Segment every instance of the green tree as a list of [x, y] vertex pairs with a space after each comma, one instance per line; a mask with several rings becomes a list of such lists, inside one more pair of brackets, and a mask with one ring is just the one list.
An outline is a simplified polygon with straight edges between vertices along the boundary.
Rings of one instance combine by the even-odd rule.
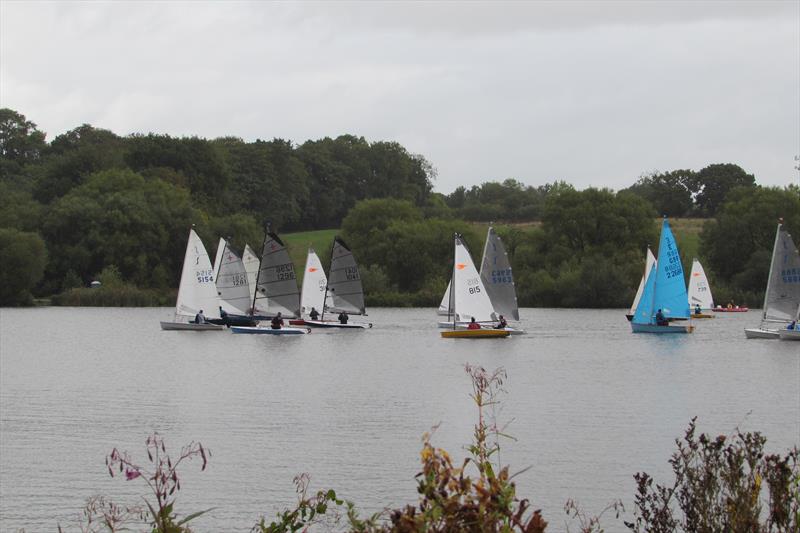
[[25, 116], [8, 108], [0, 108], [0, 158], [22, 165], [33, 162], [38, 160], [46, 146], [44, 133], [38, 130], [36, 124], [27, 120]]
[[800, 232], [800, 189], [791, 186], [783, 189], [757, 186], [736, 188], [728, 194], [727, 199], [718, 211], [715, 219], [706, 223], [700, 236], [701, 255], [706, 258], [707, 264], [719, 279], [736, 291], [749, 291], [764, 294], [778, 219], [783, 218], [790, 232], [796, 239]]
[[729, 163], [725, 164], [712, 164], [700, 170], [693, 178], [691, 188], [696, 194], [695, 201], [698, 210], [706, 216], [714, 216], [730, 191], [738, 187], [755, 187], [755, 177], [747, 173], [737, 165]]
[[688, 215], [693, 207], [692, 187], [694, 186], [696, 173], [691, 170], [683, 169], [662, 173], [658, 172], [643, 176], [632, 186], [620, 192], [627, 192], [638, 195], [652, 204], [658, 214], [673, 217], [680, 217]]
[[224, 153], [218, 145], [208, 140], [197, 137], [175, 138], [165, 135], [134, 135], [126, 139], [127, 151], [124, 159], [129, 168], [144, 175], [165, 168], [171, 169], [177, 172], [176, 176], [185, 177], [186, 183], [175, 183], [187, 186], [193, 198], [204, 207], [212, 211], [227, 207], [223, 201], [226, 192], [231, 180], [231, 174], [225, 160]]
[[98, 129], [86, 124], [56, 137], [51, 144], [46, 157], [36, 175], [33, 193], [35, 198], [42, 203], [47, 204], [65, 195], [73, 188], [81, 184], [91, 174], [102, 170], [124, 167], [124, 153], [125, 147], [123, 139], [108, 130]]
[[37, 233], [23, 232], [10, 228], [0, 228], [0, 264], [4, 265], [0, 271], [0, 306], [19, 305], [29, 305], [32, 300], [32, 291], [42, 278], [47, 258], [47, 253], [44, 241]]
[[[107, 170], [89, 176], [84, 184], [74, 189], [53, 204], [43, 223], [43, 234], [54, 258], [48, 265], [48, 279], [61, 281], [71, 269], [83, 279], [90, 279], [109, 265], [116, 265], [122, 277], [141, 287], [162, 286], [177, 286], [185, 249], [187, 232], [192, 223], [198, 223], [198, 229], [207, 233], [205, 216], [192, 207], [188, 192], [157, 179], [148, 179], [129, 170]], [[49, 286], [52, 292], [59, 290], [59, 286]]]

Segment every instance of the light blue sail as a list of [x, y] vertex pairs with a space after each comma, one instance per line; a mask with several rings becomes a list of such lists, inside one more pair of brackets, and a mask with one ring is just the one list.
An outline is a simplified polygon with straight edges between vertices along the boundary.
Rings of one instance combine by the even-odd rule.
[[638, 324], [655, 324], [654, 316], [655, 312], [653, 306], [656, 277], [655, 273], [656, 269], [656, 265], [654, 262], [649, 273], [637, 307], [631, 322]]
[[657, 268], [652, 309], [661, 309], [666, 318], [689, 318], [690, 312], [682, 264], [678, 249], [668, 221], [664, 218], [662, 226], [657, 262]]

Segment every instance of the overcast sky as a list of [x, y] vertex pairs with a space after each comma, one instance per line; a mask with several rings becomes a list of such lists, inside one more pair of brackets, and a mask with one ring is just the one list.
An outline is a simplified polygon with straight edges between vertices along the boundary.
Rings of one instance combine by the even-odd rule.
[[354, 133], [371, 141], [392, 140], [425, 157], [438, 171], [434, 189], [447, 194], [457, 187], [513, 178], [535, 187], [561, 178], [582, 189], [589, 186], [628, 187], [643, 173], [731, 162], [754, 174], [761, 185], [785, 185], [798, 179], [794, 157], [800, 154], [800, 1], [767, 2], [445, 2], [441, 3], [95, 2], [23, 2], [0, 0], [0, 107], [10, 107], [36, 123], [49, 139], [85, 123], [121, 134], [156, 132], [179, 136], [236, 136], [246, 140], [281, 138], [297, 142]]

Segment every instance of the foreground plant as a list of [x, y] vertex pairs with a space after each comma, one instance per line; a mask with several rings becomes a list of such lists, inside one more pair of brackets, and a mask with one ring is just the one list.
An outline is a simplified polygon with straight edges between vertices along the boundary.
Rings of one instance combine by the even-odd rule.
[[[193, 442], [183, 447], [179, 458], [174, 463], [167, 452], [163, 438], [156, 432], [146, 438], [146, 448], [150, 466], [146, 468], [133, 462], [127, 452], [120, 452], [115, 447], [105, 460], [110, 475], [123, 474], [128, 481], [141, 478], [148, 486], [156, 501], [144, 500], [150, 514], [150, 522], [153, 533], [185, 533], [191, 531], [185, 524], [212, 509], [209, 509], [191, 514], [179, 520], [174, 510], [176, 495], [181, 486], [178, 468], [183, 462], [198, 458], [202, 460], [201, 471], [205, 470], [211, 453], [199, 443]], [[118, 530], [110, 527], [111, 532]]]
[[473, 391], [471, 397], [477, 406], [478, 420], [474, 430], [474, 440], [469, 449], [470, 455], [458, 466], [454, 465], [449, 454], [445, 450], [432, 446], [428, 432], [423, 437], [423, 446], [420, 456], [423, 470], [416, 476], [420, 498], [417, 504], [376, 514], [367, 519], [359, 518], [352, 503], [337, 499], [333, 491], [320, 491], [311, 497], [306, 496], [306, 485], [298, 485], [299, 500], [297, 508], [280, 513], [277, 520], [267, 525], [263, 519], [253, 530], [265, 533], [282, 533], [306, 529], [322, 520], [322, 516], [333, 507], [336, 511], [333, 521], [337, 521], [342, 514], [338, 511], [345, 506], [349, 530], [358, 532], [477, 531], [516, 531], [530, 533], [543, 533], [547, 525], [538, 509], [531, 513], [528, 499], [518, 499], [508, 466], [493, 465], [492, 460], [500, 451], [498, 438], [505, 436], [494, 424], [490, 425], [487, 410], [494, 409], [506, 375], [502, 368], [490, 374], [484, 368], [467, 365], [466, 370], [472, 381]]
[[682, 441], [676, 440], [678, 448], [670, 460], [675, 479], [672, 486], [653, 484], [653, 478], [646, 473], [636, 473], [635, 521], [624, 523], [631, 531], [652, 533], [684, 531], [689, 532], [800, 532], [800, 469], [798, 465], [798, 448], [794, 448], [785, 455], [764, 455], [764, 445], [767, 439], [759, 433], [743, 433], [739, 431], [731, 438], [722, 435], [715, 438], [702, 434], [696, 437], [696, 418], [691, 421]]

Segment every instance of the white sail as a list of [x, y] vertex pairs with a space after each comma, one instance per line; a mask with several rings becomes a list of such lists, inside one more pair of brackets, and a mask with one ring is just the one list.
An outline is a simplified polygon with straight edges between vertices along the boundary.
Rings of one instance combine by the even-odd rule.
[[763, 320], [769, 322], [790, 322], [794, 316], [797, 308], [800, 303], [800, 258], [797, 247], [781, 222], [777, 230], [773, 251], [763, 309]]
[[646, 255], [646, 263], [644, 273], [641, 279], [637, 292], [630, 310], [630, 315], [634, 314], [640, 300], [645, 284], [654, 264], [656, 264], [656, 259], [649, 247], [648, 247]]
[[220, 237], [216, 251], [214, 260], [213, 265], [213, 270], [215, 275], [219, 272], [220, 262], [226, 243], [226, 240]]
[[197, 313], [202, 309], [206, 318], [219, 318], [217, 290], [214, 281], [214, 272], [209, 257], [203, 244], [196, 232], [192, 229], [189, 234], [176, 304], [175, 317], [175, 322], [187, 323], [193, 321]]
[[312, 308], [321, 313], [324, 307], [327, 282], [327, 278], [323, 269], [320, 259], [313, 249], [309, 247], [303, 278], [301, 296], [301, 314], [306, 317]]
[[494, 310], [496, 314], [519, 321], [519, 314], [515, 287], [511, 265], [503, 243], [492, 227], [488, 228], [483, 254], [480, 272], [482, 282], [487, 291]]
[[689, 298], [688, 302], [692, 311], [699, 305], [702, 310], [710, 310], [714, 308], [714, 304], [710, 286], [702, 266], [699, 261], [695, 258], [693, 262], [689, 280], [688, 294]]
[[365, 309], [362, 284], [358, 267], [352, 252], [340, 238], [336, 237], [332, 248], [329, 278], [327, 287], [331, 305], [327, 310], [333, 312], [345, 312], [349, 314], [366, 314]]
[[300, 317], [300, 296], [293, 264], [284, 244], [275, 233], [267, 232], [263, 246], [259, 272], [257, 276], [256, 293], [254, 298], [253, 313], [257, 315], [273, 316], [280, 312], [285, 317]]
[[442, 300], [436, 314], [443, 316], [450, 316], [450, 303], [451, 295], [450, 295], [452, 280], [448, 282], [447, 288], [443, 296]]
[[221, 307], [229, 314], [247, 315], [252, 303], [246, 271], [241, 258], [232, 250], [227, 242], [221, 239], [223, 245], [223, 252], [220, 256], [216, 278], [216, 285]]
[[476, 268], [465, 245], [459, 236], [455, 236], [455, 257], [451, 291], [451, 303], [456, 321], [469, 321], [473, 318], [478, 322], [486, 322], [498, 320], [488, 294], [482, 282], [481, 277]]
[[260, 260], [258, 256], [247, 243], [242, 255], [242, 259], [247, 275], [248, 283], [250, 294], [250, 302], [252, 302], [254, 297], [258, 272], [260, 264]]

